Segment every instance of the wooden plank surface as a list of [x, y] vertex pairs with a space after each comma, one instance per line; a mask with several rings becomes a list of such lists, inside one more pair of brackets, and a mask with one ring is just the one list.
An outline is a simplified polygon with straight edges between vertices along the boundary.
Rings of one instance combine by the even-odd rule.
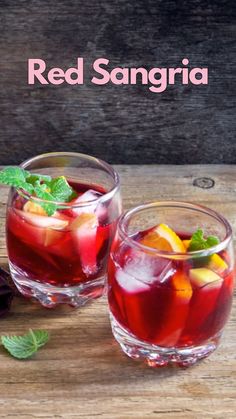
[[[234, 419], [236, 408], [236, 335], [235, 331], [236, 315], [236, 308], [235, 304], [220, 347], [212, 356], [189, 369], [171, 368], [153, 369], [130, 359], [124, 355], [112, 337], [105, 298], [100, 299], [79, 310], [63, 307], [53, 310], [42, 309], [38, 304], [19, 298], [14, 302], [11, 314], [0, 322], [1, 333], [23, 333], [29, 328], [44, 328], [50, 331], [51, 339], [47, 346], [39, 352], [33, 360], [19, 361], [9, 357], [2, 349], [0, 353], [0, 417], [4, 419], [47, 418], [61, 418], [66, 419], [99, 417], [104, 419], [129, 418], [181, 418], [200, 419], [221, 418]], [[125, 208], [144, 202], [163, 199], [172, 199], [188, 200], [204, 204], [222, 212], [236, 229], [236, 193], [235, 188], [236, 166], [116, 166], [122, 177], [122, 185]], [[0, 209], [1, 224], [1, 265], [6, 264], [6, 253], [3, 239], [4, 223], [4, 203]], [[0, 202], [6, 202], [7, 192], [6, 188], [0, 188]], [[192, 184], [208, 186], [214, 183], [213, 188], [204, 189]], [[200, 181], [203, 176], [209, 180]]]
[[[52, 146], [59, 151], [78, 151], [95, 155], [113, 163], [236, 163], [235, 72], [236, 57], [235, 26], [236, 0], [190, 0], [186, 1], [160, 0], [69, 0], [0, 0], [0, 9], [0, 160], [2, 164], [19, 163], [28, 156], [52, 150]], [[162, 93], [151, 93], [147, 85], [111, 85], [98, 86], [91, 83], [93, 61], [102, 57], [109, 59], [109, 71], [117, 67], [143, 67], [149, 70], [155, 67], [182, 67], [181, 61], [185, 56], [189, 59], [190, 67], [209, 67], [209, 85], [181, 85], [181, 78], [177, 75], [177, 84], [170, 86]], [[29, 58], [40, 58], [45, 60], [48, 69], [59, 66], [64, 70], [75, 66], [77, 57], [83, 57], [85, 64], [85, 85], [27, 85], [27, 62]]]

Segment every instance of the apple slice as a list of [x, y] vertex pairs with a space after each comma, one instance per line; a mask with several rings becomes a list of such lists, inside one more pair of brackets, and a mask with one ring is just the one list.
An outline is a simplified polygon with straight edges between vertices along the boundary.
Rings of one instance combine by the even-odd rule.
[[71, 231], [73, 236], [73, 240], [77, 253], [79, 254], [82, 268], [83, 271], [87, 277], [96, 273], [97, 271], [97, 262], [96, 241], [98, 222], [96, 215], [92, 213], [84, 213], [79, 215], [70, 225]]
[[[29, 211], [25, 211], [14, 209], [15, 212], [20, 218], [23, 222], [22, 228], [23, 240], [32, 243], [32, 246], [37, 245], [48, 247], [56, 243], [63, 238], [64, 230], [68, 225], [70, 223], [66, 217], [57, 212], [55, 212], [54, 216], [46, 216], [35, 213]], [[31, 209], [34, 208], [29, 206], [25, 208]]]
[[216, 273], [209, 269], [202, 267], [204, 268], [200, 268], [190, 269], [189, 272], [191, 282], [194, 286], [198, 287], [202, 287], [206, 285], [213, 284], [214, 286], [214, 283], [220, 281], [222, 282], [222, 278]]
[[[183, 334], [184, 339], [188, 338], [188, 343], [190, 346], [193, 342], [196, 344], [200, 344], [205, 340], [203, 326], [208, 318], [214, 311], [222, 288], [223, 280], [219, 275], [207, 268], [196, 268], [189, 271], [191, 282], [194, 287], [194, 290], [187, 322]], [[186, 341], [182, 340], [180, 344], [186, 344]]]
[[54, 215], [49, 217], [50, 216], [39, 215], [31, 212], [19, 210], [15, 209], [15, 212], [22, 218], [26, 221], [35, 226], [43, 228], [49, 228], [58, 229], [60, 230], [65, 228], [69, 224], [68, 220], [57, 217], [58, 213], [56, 211]]
[[226, 270], [228, 269], [228, 264], [217, 254], [213, 254], [210, 259], [209, 263], [208, 263], [207, 267], [213, 271], [214, 271], [221, 274]]

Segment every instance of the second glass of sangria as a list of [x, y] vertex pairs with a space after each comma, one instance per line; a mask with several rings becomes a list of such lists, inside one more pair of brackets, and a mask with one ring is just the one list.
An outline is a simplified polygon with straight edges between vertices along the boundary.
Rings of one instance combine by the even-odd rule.
[[233, 293], [234, 271], [234, 257], [232, 243], [232, 230], [226, 219], [214, 211], [199, 205], [179, 202], [158, 202], [133, 208], [120, 218], [116, 235], [112, 246], [108, 269], [108, 297], [113, 334], [125, 353], [132, 358], [145, 360], [150, 366], [160, 366], [173, 363], [185, 366], [190, 365], [212, 353], [217, 347], [231, 308]]
[[[60, 303], [66, 303], [76, 307], [102, 295], [107, 266], [107, 260], [118, 217], [121, 212], [121, 206], [119, 177], [112, 167], [103, 161], [90, 156], [76, 153], [48, 153], [30, 159], [19, 166], [26, 179], [24, 185], [27, 190], [11, 188], [8, 201], [6, 226], [7, 230], [7, 245], [10, 269], [12, 277], [18, 289], [23, 295], [37, 298], [45, 307], [53, 307]], [[50, 200], [52, 195], [67, 199], [59, 202]], [[12, 176], [11, 169], [5, 174]], [[36, 193], [28, 193], [32, 188]], [[68, 199], [68, 190], [70, 194]]]

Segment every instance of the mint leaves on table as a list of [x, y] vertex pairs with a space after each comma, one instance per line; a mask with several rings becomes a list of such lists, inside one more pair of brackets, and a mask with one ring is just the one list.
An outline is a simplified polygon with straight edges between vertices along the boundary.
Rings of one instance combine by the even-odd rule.
[[20, 359], [25, 359], [30, 357], [35, 354], [38, 350], [40, 348], [47, 343], [49, 339], [49, 335], [47, 331], [43, 330], [35, 330], [29, 329], [29, 332], [27, 334], [20, 336], [1, 336], [1, 340], [2, 344], [9, 353], [14, 357]]
[[41, 199], [50, 202], [37, 202], [46, 212], [50, 217], [56, 211], [57, 205], [53, 202], [68, 202], [76, 196], [75, 192], [69, 184], [64, 176], [62, 176], [55, 178], [45, 175], [31, 173], [19, 167], [8, 167], [0, 171], [0, 183], [3, 184], [14, 187], [18, 190], [22, 190], [32, 195]]
[[190, 243], [188, 247], [188, 251], [195, 251], [207, 249], [212, 247], [215, 246], [220, 243], [220, 241], [218, 237], [214, 236], [208, 236], [205, 240], [203, 230], [201, 229], [197, 229], [197, 231], [193, 233]]

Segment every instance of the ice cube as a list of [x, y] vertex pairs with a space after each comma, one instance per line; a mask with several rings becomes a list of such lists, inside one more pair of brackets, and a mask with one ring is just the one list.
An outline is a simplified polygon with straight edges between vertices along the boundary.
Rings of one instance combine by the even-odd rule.
[[105, 203], [97, 201], [93, 202], [94, 199], [98, 200], [100, 198], [104, 195], [94, 190], [90, 189], [81, 195], [72, 202], [75, 206], [75, 204], [79, 204], [84, 202], [88, 202], [88, 205], [80, 206], [72, 208], [72, 215], [75, 216], [79, 215], [83, 213], [92, 214], [96, 214], [97, 217], [100, 223], [103, 223], [107, 216], [107, 212], [108, 212], [106, 208]]
[[82, 202], [91, 201], [100, 198], [103, 194], [97, 191], [90, 189], [88, 190], [77, 198], [77, 202]]
[[[82, 213], [95, 213], [96, 209], [98, 205], [98, 202], [96, 202], [92, 203], [92, 201], [97, 200], [99, 198], [103, 195], [102, 194], [94, 190], [90, 189], [88, 190], [73, 201], [73, 205], [79, 204], [84, 202], [88, 202], [88, 203], [88, 206], [79, 206], [76, 208], [75, 206], [73, 209], [73, 213], [77, 214], [78, 215]], [[91, 200], [91, 203], [89, 203], [90, 202]]]
[[120, 268], [119, 268], [116, 273], [116, 279], [120, 286], [128, 292], [131, 293], [135, 293], [139, 292], [146, 291], [149, 289], [149, 285], [146, 284], [142, 282], [136, 278], [131, 274]]
[[128, 292], [139, 292], [148, 290], [151, 285], [158, 283], [163, 283], [175, 273], [175, 269], [174, 269], [171, 261], [155, 257], [139, 252], [133, 251], [127, 259], [123, 268], [117, 271], [117, 280], [120, 285]]
[[146, 283], [151, 283], [155, 282], [162, 283], [167, 281], [171, 277], [172, 277], [175, 272], [172, 262], [170, 260], [147, 254], [143, 252], [138, 252], [133, 250], [130, 254], [128, 261], [127, 259], [126, 271], [131, 272], [136, 278], [140, 278], [140, 280]]
[[175, 274], [176, 270], [173, 266], [173, 265], [172, 261], [167, 259], [155, 257], [155, 277], [156, 281], [160, 283], [164, 283], [166, 282]]

